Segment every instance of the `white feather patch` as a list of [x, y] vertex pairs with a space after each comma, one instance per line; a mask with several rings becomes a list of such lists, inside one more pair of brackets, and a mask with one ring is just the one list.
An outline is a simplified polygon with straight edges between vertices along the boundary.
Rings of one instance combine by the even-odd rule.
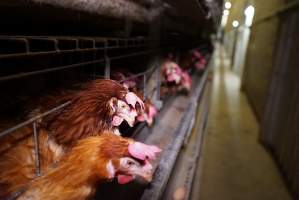
[[120, 136], [121, 136], [121, 134], [118, 128], [115, 128], [113, 131], [114, 134]]
[[108, 164], [106, 166], [107, 172], [108, 170], [109, 178], [113, 178], [115, 175], [115, 169], [113, 165], [111, 160], [109, 160]]

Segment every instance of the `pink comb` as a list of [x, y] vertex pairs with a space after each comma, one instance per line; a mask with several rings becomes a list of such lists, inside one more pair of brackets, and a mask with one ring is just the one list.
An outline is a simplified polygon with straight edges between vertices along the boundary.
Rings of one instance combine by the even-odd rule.
[[201, 53], [197, 50], [193, 52], [193, 54], [197, 59], [201, 59], [202, 57]]
[[201, 70], [205, 68], [205, 65], [200, 62], [196, 62], [195, 65], [196, 69]]
[[180, 82], [181, 78], [181, 76], [177, 74], [171, 74], [167, 76], [167, 81], [172, 82], [173, 81], [178, 84]]
[[142, 168], [145, 170], [152, 170], [153, 168], [153, 167], [149, 161], [147, 160], [146, 159], [144, 166]]
[[126, 101], [129, 105], [132, 105], [135, 109], [136, 103], [139, 103], [142, 109], [144, 109], [144, 104], [142, 100], [135, 94], [132, 92], [128, 92], [125, 97]]
[[138, 115], [137, 120], [140, 122], [144, 122], [146, 120], [144, 116], [144, 114], [140, 114], [142, 115]]
[[138, 142], [134, 142], [134, 143], [129, 145], [128, 149], [130, 154], [134, 157], [141, 160], [145, 160], [150, 159], [148, 160], [153, 160], [156, 158], [156, 154], [162, 151], [161, 149], [156, 146], [152, 145], [148, 145]]
[[149, 108], [149, 117], [153, 117], [152, 118], [157, 114], [157, 110], [152, 104]]

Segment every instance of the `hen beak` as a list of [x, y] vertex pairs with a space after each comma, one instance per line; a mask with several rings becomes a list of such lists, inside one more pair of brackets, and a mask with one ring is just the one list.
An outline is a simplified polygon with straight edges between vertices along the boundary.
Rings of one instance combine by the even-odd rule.
[[144, 109], [144, 104], [142, 100], [135, 94], [132, 92], [130, 92], [126, 94], [125, 98], [127, 103], [132, 106], [136, 109], [136, 103], [139, 103], [142, 109]]
[[142, 183], [146, 182], [144, 183], [150, 183], [152, 181], [152, 177], [153, 177], [151, 173], [150, 175], [142, 176], [137, 177], [137, 181], [141, 182]]
[[125, 157], [127, 158], [121, 158], [120, 163], [120, 167], [117, 176], [118, 183], [123, 184], [125, 184], [131, 182], [133, 179], [142, 180], [142, 182], [149, 182], [152, 180], [153, 172], [153, 168], [149, 161], [147, 160], [145, 160], [143, 164], [141, 164], [137, 161], [131, 158]]
[[136, 116], [137, 118], [137, 112], [135, 110], [131, 110], [130, 113], [127, 114], [123, 114], [122, 116], [125, 121], [127, 121], [127, 122], [131, 128], [132, 126], [133, 128], [135, 121]]
[[153, 168], [151, 164], [147, 161], [146, 160], [146, 164], [138, 169], [136, 169], [132, 172], [136, 177], [137, 179], [141, 179], [143, 181], [147, 182], [151, 182], [153, 177]]
[[132, 127], [133, 127], [135, 122], [135, 118], [134, 120], [130, 120], [126, 119], [126, 120], [131, 128]]

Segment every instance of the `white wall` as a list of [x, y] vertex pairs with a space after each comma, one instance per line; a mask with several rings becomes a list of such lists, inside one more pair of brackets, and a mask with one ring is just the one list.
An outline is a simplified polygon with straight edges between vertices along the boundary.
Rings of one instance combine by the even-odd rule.
[[243, 27], [239, 27], [238, 32], [236, 44], [234, 61], [233, 64], [233, 70], [242, 80], [244, 66], [245, 60], [248, 44], [249, 39], [250, 35], [250, 28], [249, 28], [245, 26], [241, 26]]

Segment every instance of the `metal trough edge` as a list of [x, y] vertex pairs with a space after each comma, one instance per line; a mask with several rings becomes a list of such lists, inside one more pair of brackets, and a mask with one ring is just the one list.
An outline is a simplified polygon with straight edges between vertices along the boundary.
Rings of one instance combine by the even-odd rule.
[[167, 145], [163, 152], [158, 168], [156, 169], [154, 178], [152, 182], [148, 188], [146, 188], [140, 200], [156, 200], [160, 199], [166, 187], [167, 183], [175, 164], [177, 158], [182, 147], [189, 130], [190, 130], [190, 125], [192, 125], [191, 121], [194, 116], [199, 100], [202, 96], [204, 89], [205, 84], [206, 84], [209, 72], [209, 68], [207, 68], [202, 78], [190, 100], [189, 106], [187, 108], [182, 119], [183, 119], [178, 126], [176, 133], [176, 137], [173, 142]]

